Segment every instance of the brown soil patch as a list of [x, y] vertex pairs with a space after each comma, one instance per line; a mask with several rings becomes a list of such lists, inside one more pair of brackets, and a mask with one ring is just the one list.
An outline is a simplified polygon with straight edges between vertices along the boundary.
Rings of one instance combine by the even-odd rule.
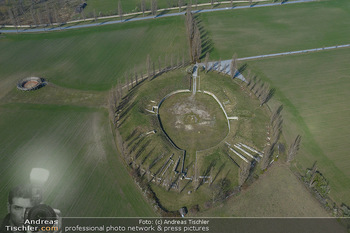
[[30, 89], [35, 87], [40, 83], [38, 81], [34, 80], [29, 80], [31, 81], [27, 81], [23, 86], [25, 88]]

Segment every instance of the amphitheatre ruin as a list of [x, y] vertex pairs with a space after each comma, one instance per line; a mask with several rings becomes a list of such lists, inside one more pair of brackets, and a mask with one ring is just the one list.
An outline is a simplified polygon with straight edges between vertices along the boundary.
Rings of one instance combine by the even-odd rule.
[[[117, 112], [116, 124], [121, 135], [125, 160], [138, 172], [140, 177], [154, 189], [155, 193], [161, 197], [163, 192], [173, 192], [177, 197], [168, 207], [173, 211], [180, 207], [195, 202], [199, 195], [201, 202], [206, 202], [211, 198], [214, 187], [224, 192], [214, 196], [219, 199], [239, 189], [248, 176], [240, 180], [241, 167], [248, 167], [249, 173], [259, 172], [259, 163], [263, 156], [263, 151], [268, 147], [270, 130], [269, 124], [270, 114], [268, 109], [260, 104], [257, 98], [246, 86], [247, 82], [241, 74], [237, 73], [240, 78], [233, 79], [223, 70], [215, 71], [215, 65], [211, 66], [212, 72], [206, 71], [203, 64], [197, 64], [188, 68], [178, 67], [155, 77], [151, 80], [141, 82], [125, 96], [125, 100]], [[181, 195], [188, 195], [186, 202], [177, 202]], [[154, 87], [158, 92], [151, 91]], [[272, 155], [268, 155], [270, 160]]]

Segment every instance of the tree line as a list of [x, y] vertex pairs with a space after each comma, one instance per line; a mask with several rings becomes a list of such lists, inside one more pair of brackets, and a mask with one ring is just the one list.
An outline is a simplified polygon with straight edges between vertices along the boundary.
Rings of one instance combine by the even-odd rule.
[[153, 61], [148, 53], [145, 63], [146, 70], [140, 70], [135, 66], [124, 74], [124, 83], [122, 83], [120, 77], [116, 85], [116, 86], [112, 88], [109, 94], [108, 101], [108, 107], [110, 114], [110, 119], [116, 128], [121, 117], [121, 112], [125, 104], [123, 101], [128, 93], [130, 91], [139, 84], [147, 79], [149, 81], [161, 74], [165, 72], [179, 68], [184, 67], [190, 63], [183, 52], [181, 56], [180, 54], [174, 55], [176, 54], [165, 55], [164, 57], [158, 56], [158, 59], [153, 59]]
[[[273, 159], [274, 152], [278, 150], [278, 154], [285, 152], [284, 151], [284, 145], [278, 142], [282, 134], [283, 120], [282, 114], [283, 106], [284, 105], [280, 105], [275, 111], [271, 113], [270, 125], [268, 133], [268, 141], [265, 147], [263, 152], [263, 156], [260, 162], [260, 168], [262, 171], [266, 170], [271, 163]], [[271, 87], [268, 83], [264, 82], [249, 70], [248, 71], [245, 77], [245, 85], [248, 90], [255, 95], [260, 102], [260, 107], [267, 103], [273, 96], [275, 92], [275, 89]], [[301, 142], [301, 136], [297, 135], [290, 145], [286, 154], [287, 158], [286, 157], [287, 164], [294, 160], [299, 150]], [[250, 174], [253, 167], [253, 163], [247, 163], [243, 162], [240, 166], [238, 173], [238, 178], [239, 186], [242, 186], [248, 178]], [[241, 70], [238, 67], [238, 63], [237, 54], [234, 54], [230, 62], [230, 70], [229, 75], [233, 80], [239, 72], [240, 73], [245, 67]], [[204, 64], [204, 71], [208, 73], [211, 69], [209, 65], [209, 52], [207, 52], [205, 57]], [[218, 72], [222, 71], [221, 63], [221, 59], [220, 59], [216, 68]]]
[[75, 0], [70, 1], [68, 0], [19, 0], [17, 1], [5, 1], [0, 7], [0, 15], [3, 24], [11, 24], [17, 27], [17, 26], [25, 24], [36, 25], [41, 25], [57, 23], [63, 23], [70, 19], [77, 9], [77, 7], [81, 5], [81, 1]]
[[200, 31], [199, 29], [195, 18], [191, 11], [191, 6], [189, 6], [186, 11], [186, 16], [185, 23], [189, 48], [189, 54], [191, 62], [194, 63], [199, 62], [202, 51], [202, 44]]

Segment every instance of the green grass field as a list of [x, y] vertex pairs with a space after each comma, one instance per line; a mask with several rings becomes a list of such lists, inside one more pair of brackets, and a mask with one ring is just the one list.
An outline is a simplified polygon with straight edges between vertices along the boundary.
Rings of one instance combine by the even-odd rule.
[[346, 29], [350, 28], [350, 2], [346, 0], [338, 0], [336, 1], [320, 1], [309, 3], [287, 5], [218, 12], [199, 15], [202, 21], [205, 29], [209, 32], [209, 36], [213, 44], [213, 49], [210, 53], [211, 59], [230, 59], [235, 52], [239, 57], [243, 57], [305, 49], [349, 43], [350, 31]]
[[[101, 107], [106, 105], [107, 90], [117, 83], [117, 80], [123, 80], [125, 71], [145, 71], [147, 53], [155, 60], [165, 55], [164, 50], [177, 56], [187, 51], [184, 35], [184, 24], [182, 18], [170, 18], [163, 20], [140, 22], [53, 33], [18, 35], [5, 35], [0, 38], [1, 55], [0, 60], [0, 125], [2, 177], [1, 182], [1, 215], [5, 215], [7, 194], [12, 186], [27, 181], [31, 167], [39, 166], [50, 169], [52, 178], [45, 193], [47, 203], [61, 210], [64, 216], [154, 216], [154, 212], [144, 199], [134, 184], [115, 148], [106, 110]], [[49, 85], [35, 92], [19, 92], [15, 87], [17, 81], [31, 75], [43, 77], [49, 81]]]
[[278, 90], [276, 97], [277, 100], [284, 104], [285, 108], [284, 118], [286, 124], [285, 135], [290, 143], [297, 134], [302, 134], [302, 148], [297, 158], [298, 166], [301, 171], [311, 167], [316, 160], [320, 170], [330, 182], [331, 190], [330, 195], [339, 203], [350, 203], [350, 198], [349, 194], [350, 190], [350, 161], [348, 158], [348, 138], [350, 134], [350, 123], [348, 101], [350, 97], [349, 90], [350, 86], [349, 79], [350, 70], [348, 64], [350, 57], [350, 49], [338, 49], [340, 50], [326, 51], [303, 55], [299, 55], [282, 57], [248, 62], [249, 66], [260, 76], [272, 83]]
[[50, 178], [44, 190], [45, 203], [61, 210], [64, 216], [154, 216], [152, 209], [146, 202], [132, 180], [117, 153], [109, 125], [107, 112], [102, 109], [83, 107], [13, 103], [0, 106], [1, 130], [0, 136], [1, 146], [1, 156], [0, 161], [2, 168], [0, 186], [0, 212], [3, 217], [6, 212], [7, 196], [10, 188], [16, 185], [28, 182], [31, 168], [36, 167], [47, 168], [50, 172]]
[[124, 73], [137, 71], [145, 73], [146, 60], [148, 53], [158, 66], [158, 56], [164, 63], [164, 56], [168, 56], [167, 62], [170, 63], [170, 54], [175, 62], [178, 56], [182, 57], [184, 53], [187, 59], [187, 46], [185, 34], [185, 26], [181, 16], [151, 21], [146, 21], [84, 29], [60, 32], [25, 35], [6, 35], [0, 38], [0, 82], [9, 82], [9, 85], [14, 85], [16, 81], [27, 76], [32, 75], [43, 77], [61, 86], [85, 90], [107, 90], [119, 80], [124, 80]]

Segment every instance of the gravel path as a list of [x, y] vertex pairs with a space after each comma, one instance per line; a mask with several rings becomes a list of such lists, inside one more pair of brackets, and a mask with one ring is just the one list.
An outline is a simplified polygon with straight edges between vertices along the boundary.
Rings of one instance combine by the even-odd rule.
[[[137, 18], [133, 18], [124, 20], [117, 20], [99, 23], [94, 23], [79, 25], [66, 26], [46, 28], [37, 28], [29, 29], [31, 28], [22, 29], [18, 29], [18, 31], [14, 29], [0, 29], [0, 33], [10, 33], [41, 32], [46, 32], [73, 29], [92, 27], [119, 23], [124, 22], [138, 21], [143, 20], [159, 18], [175, 16], [184, 15], [186, 12], [177, 12], [179, 13], [161, 14], [154, 16], [150, 16]], [[195, 13], [202, 13], [222, 11], [229, 10], [252, 8], [264, 7], [282, 5], [300, 3], [313, 2], [318, 0], [296, 0], [294, 1], [287, 1], [282, 3], [280, 2], [274, 3], [270, 3], [248, 6], [238, 6], [221, 8], [211, 9], [195, 10], [191, 12]]]
[[[239, 58], [236, 60], [240, 61], [251, 60], [265, 58], [282, 56], [298, 54], [303, 54], [313, 52], [329, 50], [337, 49], [342, 48], [349, 48], [350, 44], [345, 44], [343, 45], [339, 45], [326, 47], [310, 49], [294, 51], [286, 52], [272, 54], [253, 56], [249, 57]], [[225, 74], [230, 74], [230, 66], [231, 60], [225, 60], [221, 61], [221, 66], [219, 66], [219, 61], [217, 61], [209, 62], [209, 69], [212, 70], [218, 71], [218, 68], [221, 67], [219, 72], [221, 72]], [[242, 81], [246, 81], [245, 80], [244, 76], [237, 71], [236, 70], [235, 78], [241, 79]], [[201, 63], [197, 65], [199, 65], [204, 67], [204, 63]]]

